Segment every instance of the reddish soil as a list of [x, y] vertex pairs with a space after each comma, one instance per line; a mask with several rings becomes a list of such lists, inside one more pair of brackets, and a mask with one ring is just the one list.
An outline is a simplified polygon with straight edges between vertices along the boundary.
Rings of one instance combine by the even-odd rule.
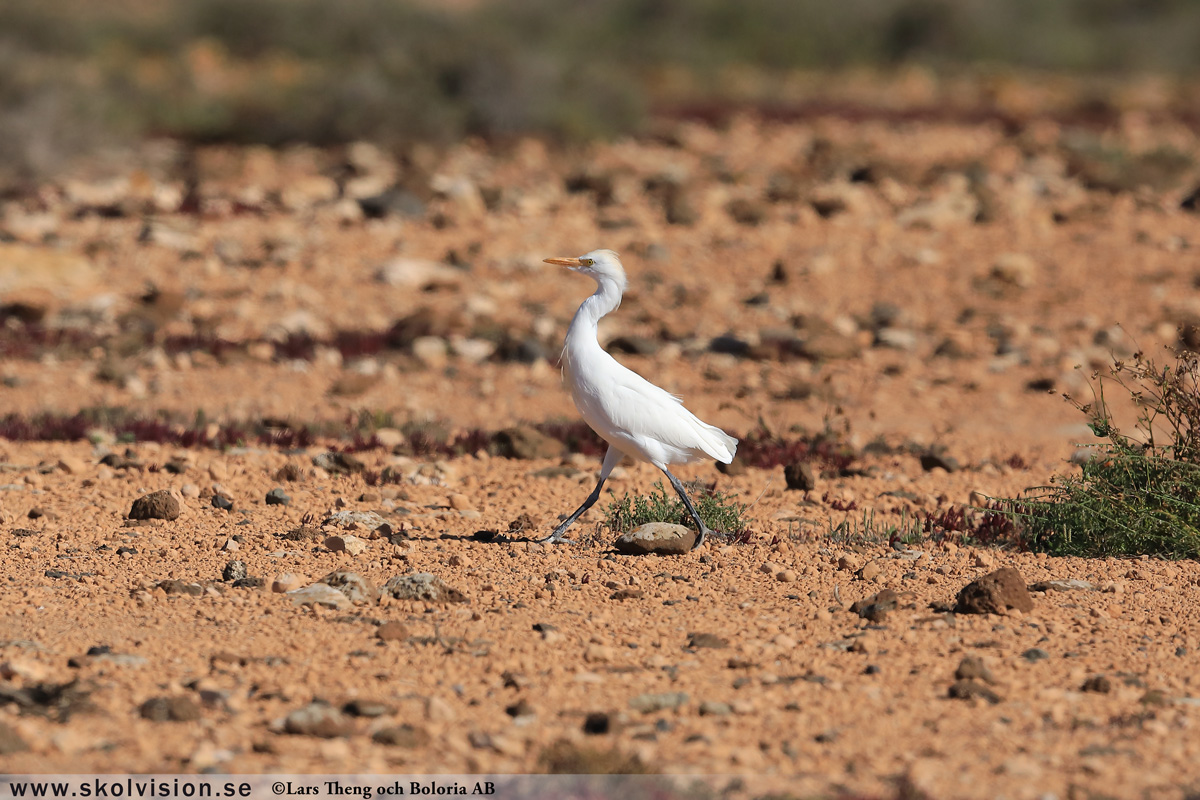
[[[531, 140], [495, 150], [476, 143], [394, 160], [364, 145], [342, 151], [201, 149], [190, 162], [169, 145], [149, 147], [131, 167], [76, 176], [6, 199], [0, 219], [1, 410], [13, 440], [0, 439], [0, 690], [0, 771], [539, 772], [553, 743], [635, 757], [648, 771], [745, 775], [748, 790], [893, 795], [904, 782], [933, 797], [1184, 796], [1200, 786], [1200, 686], [1195, 684], [1200, 570], [1194, 562], [1065, 559], [967, 545], [937, 525], [907, 545], [829, 534], [841, 521], [882, 530], [1046, 484], [1088, 437], [1083, 417], [1055, 393], [1087, 394], [1086, 374], [1138, 349], [1157, 357], [1199, 313], [1193, 166], [1162, 177], [1145, 153], [1200, 154], [1188, 127], [1129, 116], [1095, 142], [1108, 156], [1083, 157], [1056, 124], [1031, 122], [1010, 130], [992, 122], [736, 121], [725, 130], [678, 122], [658, 136], [561, 154]], [[554, 364], [563, 331], [591, 283], [540, 261], [599, 247], [622, 252], [632, 285], [622, 308], [602, 324], [603, 341], [648, 352], [618, 357], [729, 432], [795, 438], [831, 427], [854, 458], [844, 474], [819, 463], [815, 490], [788, 490], [781, 465], [722, 474], [705, 464], [679, 470], [753, 504], [749, 539], [670, 558], [613, 556], [602, 512], [612, 496], [648, 491], [658, 477], [648, 465], [625, 464], [567, 546], [533, 544], [590, 491], [599, 459], [585, 454], [510, 460], [487, 451], [426, 457], [412, 442], [419, 427], [441, 437], [577, 418]], [[405, 572], [433, 572], [466, 602], [370, 601], [336, 610], [297, 606], [281, 589], [306, 586], [340, 568], [380, 585]], [[118, 442], [99, 424], [90, 441], [39, 441], [50, 431], [22, 419], [104, 407], [169, 420], [155, 441]], [[950, 611], [966, 583], [1009, 565], [1028, 583], [1079, 581], [1032, 594], [1032, 611], [985, 615]], [[358, 454], [366, 471], [342, 475], [313, 465], [365, 411], [387, 429]], [[377, 511], [392, 532], [361, 529], [362, 553], [331, 552], [319, 524], [335, 510]], [[382, 702], [381, 716], [337, 716], [316, 732], [291, 714], [317, 700]], [[161, 488], [178, 492], [177, 520], [127, 521], [134, 499]], [[315, 439], [297, 450], [263, 445], [254, 430], [311, 424]], [[897, 607], [866, 620], [849, 606], [886, 588], [900, 593]], [[222, 573], [236, 559], [263, 585], [235, 586]], [[242, 442], [216, 447], [221, 427], [248, 431]], [[925, 470], [919, 456], [935, 451], [957, 462]], [[397, 184], [410, 198], [370, 199]], [[33, 692], [75, 681], [56, 698]], [[266, 504], [280, 486], [291, 505]], [[505, 533], [524, 514], [534, 528]]]

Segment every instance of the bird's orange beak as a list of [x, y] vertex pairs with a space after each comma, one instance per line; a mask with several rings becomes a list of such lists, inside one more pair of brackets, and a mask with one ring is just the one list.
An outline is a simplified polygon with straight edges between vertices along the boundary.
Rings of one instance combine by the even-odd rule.
[[582, 266], [582, 261], [578, 258], [556, 257], [543, 259], [545, 263], [568, 267], [569, 268], [576, 269]]

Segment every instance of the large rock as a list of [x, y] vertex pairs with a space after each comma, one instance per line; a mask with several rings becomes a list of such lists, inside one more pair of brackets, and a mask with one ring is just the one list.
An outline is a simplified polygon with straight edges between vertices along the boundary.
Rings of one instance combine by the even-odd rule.
[[326, 585], [338, 590], [354, 603], [368, 603], [373, 604], [377, 602], [381, 593], [379, 588], [358, 573], [347, 570], [335, 570], [322, 578], [318, 583]]
[[499, 455], [509, 458], [523, 459], [556, 458], [562, 454], [564, 447], [561, 442], [530, 427], [521, 426], [502, 430], [496, 435], [495, 442]]
[[682, 525], [652, 521], [620, 536], [614, 544], [618, 552], [628, 555], [683, 555], [693, 548], [696, 538], [696, 531]]
[[316, 583], [301, 589], [291, 591], [286, 594], [296, 605], [305, 606], [320, 606], [337, 610], [349, 607], [351, 603], [346, 594], [324, 583]]
[[384, 592], [397, 599], [406, 600], [414, 600], [437, 603], [458, 603], [467, 601], [466, 595], [446, 584], [443, 580], [430, 573], [411, 573], [395, 576], [388, 580], [384, 587]]
[[958, 613], [988, 614], [1004, 614], [1013, 608], [1024, 613], [1033, 610], [1033, 600], [1020, 573], [1014, 568], [1009, 567], [994, 571], [966, 585], [959, 593], [955, 610]]
[[161, 490], [137, 498], [133, 503], [127, 518], [135, 520], [161, 519], [166, 520], [175, 520], [180, 516], [181, 507], [178, 499], [169, 490]]
[[323, 526], [335, 526], [347, 531], [359, 531], [372, 532], [384, 527], [388, 527], [384, 534], [391, 534], [390, 523], [376, 512], [368, 511], [342, 510], [329, 515], [322, 522]]

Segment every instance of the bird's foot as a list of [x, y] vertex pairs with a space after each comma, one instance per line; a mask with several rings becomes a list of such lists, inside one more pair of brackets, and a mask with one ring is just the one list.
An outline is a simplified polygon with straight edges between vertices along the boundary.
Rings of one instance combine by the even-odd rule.
[[547, 543], [556, 544], [563, 543], [572, 544], [573, 541], [565, 537], [565, 530], [555, 530], [552, 534], [540, 540], [539, 543]]
[[722, 538], [723, 534], [717, 533], [703, 526], [698, 533], [692, 548], [690, 549], [695, 550], [702, 546], [707, 536], [711, 535]]

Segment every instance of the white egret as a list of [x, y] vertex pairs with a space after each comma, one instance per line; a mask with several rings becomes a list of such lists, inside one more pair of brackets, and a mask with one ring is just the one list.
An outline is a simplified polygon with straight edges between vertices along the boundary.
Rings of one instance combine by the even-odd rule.
[[699, 547], [709, 532], [679, 480], [667, 469], [669, 464], [688, 463], [711, 458], [729, 464], [735, 455], [738, 440], [716, 427], [703, 422], [683, 406], [680, 398], [656, 386], [623, 365], [602, 349], [598, 340], [598, 320], [618, 308], [628, 281], [617, 253], [603, 248], [577, 258], [548, 258], [544, 261], [588, 275], [599, 285], [596, 291], [582, 303], [569, 326], [561, 359], [564, 381], [584, 421], [608, 444], [596, 486], [585, 502], [542, 541], [561, 542], [567, 528], [598, 500], [605, 481], [624, 455], [648, 462], [664, 472], [699, 530], [694, 547]]

